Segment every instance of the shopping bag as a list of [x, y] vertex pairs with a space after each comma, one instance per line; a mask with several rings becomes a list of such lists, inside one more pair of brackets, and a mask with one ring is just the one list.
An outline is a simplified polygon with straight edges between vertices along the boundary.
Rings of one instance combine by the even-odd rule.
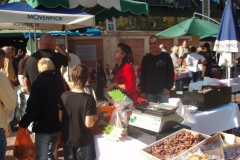
[[36, 155], [36, 153], [35, 149], [34, 144], [30, 136], [30, 134], [26, 127], [24, 130], [23, 128], [19, 127], [16, 139], [14, 146], [13, 153], [14, 158], [17, 160], [34, 160]]

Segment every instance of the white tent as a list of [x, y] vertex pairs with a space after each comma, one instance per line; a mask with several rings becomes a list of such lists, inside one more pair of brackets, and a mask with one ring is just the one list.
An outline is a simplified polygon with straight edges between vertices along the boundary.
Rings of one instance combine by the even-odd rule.
[[74, 9], [56, 8], [39, 8], [37, 9], [33, 8], [25, 2], [17, 2], [13, 3], [10, 3], [2, 5], [0, 5], [0, 29], [25, 29], [29, 30], [34, 28], [34, 23], [37, 30], [62, 30], [64, 25], [66, 30], [68, 30], [85, 27], [92, 26], [94, 26], [95, 23], [94, 19], [94, 15], [91, 15], [87, 13]]
[[[25, 2], [14, 2], [16, 3], [11, 3], [0, 5], [0, 29], [11, 29], [34, 30], [68, 30], [86, 27], [93, 26], [95, 25], [95, 16], [75, 9], [66, 9], [61, 7], [53, 8], [47, 8], [41, 7], [37, 9], [33, 8]], [[36, 35], [35, 37], [34, 39], [36, 39]]]

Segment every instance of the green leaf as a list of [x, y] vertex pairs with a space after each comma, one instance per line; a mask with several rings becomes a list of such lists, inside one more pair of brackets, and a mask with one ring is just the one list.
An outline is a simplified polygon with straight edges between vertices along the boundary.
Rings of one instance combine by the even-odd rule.
[[120, 101], [124, 100], [125, 96], [126, 95], [122, 93], [119, 89], [114, 89], [116, 90], [112, 90], [108, 92], [109, 96], [114, 100], [116, 101]]
[[107, 127], [105, 127], [105, 130], [103, 132], [104, 134], [109, 135], [113, 129], [114, 126], [110, 124], [109, 123]]

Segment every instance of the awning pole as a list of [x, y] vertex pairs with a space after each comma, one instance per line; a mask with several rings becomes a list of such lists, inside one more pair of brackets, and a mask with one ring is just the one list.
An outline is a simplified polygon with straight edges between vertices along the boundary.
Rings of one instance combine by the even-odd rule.
[[[29, 32], [29, 38], [28, 36], [29, 39], [28, 40], [30, 44], [30, 37], [31, 39], [30, 33], [30, 29]], [[29, 51], [32, 52], [32, 45], [29, 46], [31, 47], [27, 49], [31, 50]], [[32, 54], [32, 53], [31, 52], [31, 54]]]
[[68, 34], [65, 26], [65, 51], [68, 52], [68, 45], [67, 34]]
[[36, 24], [34, 22], [34, 40], [35, 48], [35, 52], [37, 49], [37, 44], [36, 31]]

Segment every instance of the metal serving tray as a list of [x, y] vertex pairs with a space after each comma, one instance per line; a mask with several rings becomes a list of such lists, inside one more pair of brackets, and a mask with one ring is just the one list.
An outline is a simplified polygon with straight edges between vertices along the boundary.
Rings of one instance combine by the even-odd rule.
[[169, 138], [173, 136], [178, 133], [185, 131], [190, 132], [194, 135], [201, 134], [203, 136], [203, 140], [194, 146], [190, 148], [189, 149], [184, 151], [178, 155], [174, 156], [176, 157], [171, 158], [171, 160], [183, 160], [184, 155], [188, 154], [188, 152], [196, 148], [198, 148], [210, 138], [211, 136], [198, 132], [186, 129], [182, 129], [178, 131], [155, 142], [141, 149], [140, 152], [141, 154], [145, 155], [146, 159], [149, 160], [162, 160], [146, 152], [145, 149], [150, 148], [155, 144], [158, 143], [163, 143], [165, 139]]
[[142, 113], [147, 114], [159, 116], [166, 116], [174, 113], [177, 109], [177, 107], [175, 106], [164, 104], [155, 103], [151, 102], [142, 102], [144, 103], [136, 104], [134, 106], [138, 111], [139, 109]]

